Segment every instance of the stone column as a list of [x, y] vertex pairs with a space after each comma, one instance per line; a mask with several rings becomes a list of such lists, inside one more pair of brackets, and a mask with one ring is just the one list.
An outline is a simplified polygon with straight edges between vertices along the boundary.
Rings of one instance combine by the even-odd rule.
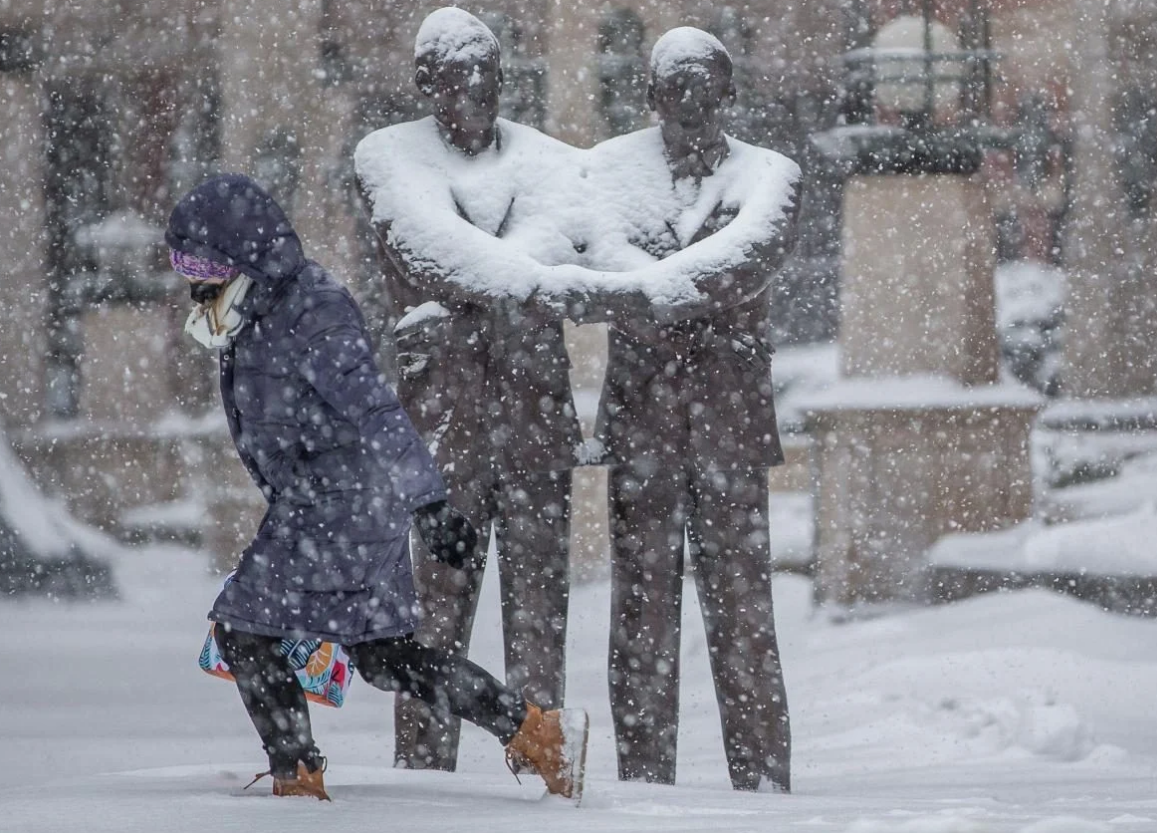
[[840, 344], [841, 373], [848, 376], [946, 375], [965, 385], [994, 383], [998, 377], [998, 348], [994, 323], [993, 256], [983, 184], [973, 178], [960, 176], [901, 175], [897, 176], [856, 176], [847, 182], [845, 193], [844, 255]]
[[26, 428], [43, 416], [45, 335], [44, 327], [46, 274], [44, 268], [46, 219], [42, 185], [44, 181], [40, 78], [34, 71], [0, 72], [0, 145], [4, 146], [5, 164], [0, 167], [0, 240], [6, 241], [0, 268], [0, 303], [8, 323], [0, 329], [0, 413], [5, 429]]
[[[320, 261], [341, 281], [352, 271], [348, 239], [351, 229], [345, 209], [330, 177], [342, 141], [348, 103], [322, 80], [318, 40], [322, 8], [321, 0], [220, 0], [219, 35], [216, 42], [218, 67], [221, 76], [223, 168], [252, 174], [283, 203], [303, 243], [307, 257]], [[208, 505], [212, 522], [203, 533], [220, 569], [232, 567], [242, 546], [252, 537], [264, 506], [263, 498], [238, 463], [233, 449], [209, 444], [191, 454], [202, 477], [199, 487]], [[282, 149], [264, 155], [271, 163], [294, 157], [297, 165], [297, 185], [290, 200], [259, 166], [264, 150], [276, 135], [293, 139]]]
[[1117, 180], [1114, 161], [1112, 109], [1118, 71], [1108, 49], [1109, 3], [1083, 3], [1080, 33], [1068, 46], [1072, 61], [1070, 106], [1073, 122], [1074, 149], [1073, 160], [1075, 183], [1069, 225], [1064, 242], [1064, 257], [1070, 273], [1064, 344], [1065, 367], [1062, 382], [1066, 393], [1077, 398], [1117, 398], [1157, 394], [1157, 351], [1153, 350], [1157, 333], [1157, 273], [1145, 263], [1144, 250], [1131, 252], [1125, 199]]
[[891, 380], [891, 396], [872, 390], [880, 380], [852, 382], [831, 392], [823, 404], [817, 403], [811, 425], [818, 496], [816, 503], [816, 592], [821, 601], [846, 607], [895, 600], [919, 603], [936, 594], [925, 582], [925, 553], [938, 538], [949, 533], [982, 532], [1004, 528], [1030, 516], [1033, 504], [1032, 477], [1028, 451], [1029, 436], [1038, 405], [1032, 397], [1001, 390], [996, 386], [965, 391], [938, 388], [915, 381]]
[[546, 131], [565, 142], [581, 147], [588, 147], [594, 143], [596, 133], [598, 85], [596, 62], [597, 35], [601, 3], [590, 0], [549, 0], [549, 35], [551, 47], [547, 55], [549, 93]]
[[1002, 528], [1027, 518], [1033, 509], [1028, 439], [1039, 401], [1035, 394], [1014, 385], [1000, 385], [994, 320], [992, 231], [982, 185], [964, 174], [906, 174], [853, 176], [845, 186], [840, 347], [843, 379], [808, 403], [816, 496], [816, 595], [821, 602], [848, 607], [895, 601], [920, 602], [934, 595], [925, 578], [926, 552], [941, 534]]

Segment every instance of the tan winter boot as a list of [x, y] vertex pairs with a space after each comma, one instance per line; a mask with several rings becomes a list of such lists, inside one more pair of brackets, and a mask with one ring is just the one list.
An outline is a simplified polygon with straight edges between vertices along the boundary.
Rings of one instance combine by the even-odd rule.
[[550, 793], [572, 799], [577, 805], [582, 795], [589, 726], [586, 710], [578, 709], [554, 710], [543, 712], [538, 706], [527, 703], [527, 716], [517, 733], [506, 748], [508, 758], [513, 762], [530, 765], [543, 778]]
[[304, 763], [298, 762], [296, 777], [290, 778], [281, 778], [274, 775], [273, 786], [273, 795], [282, 797], [299, 796], [313, 797], [325, 801], [331, 801], [324, 787], [323, 778], [324, 766], [320, 766], [311, 772]]

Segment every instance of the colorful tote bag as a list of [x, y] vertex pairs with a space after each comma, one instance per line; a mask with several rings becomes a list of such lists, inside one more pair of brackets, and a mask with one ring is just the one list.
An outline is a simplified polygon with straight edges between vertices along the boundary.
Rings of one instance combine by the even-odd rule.
[[[343, 646], [317, 639], [307, 640], [284, 639], [280, 647], [282, 654], [288, 658], [309, 700], [326, 706], [341, 707], [352, 679], [353, 663]], [[209, 674], [229, 680], [234, 679], [215, 639], [216, 622], [210, 628], [199, 658], [200, 668]], [[226, 584], [233, 578], [231, 573], [226, 579]]]

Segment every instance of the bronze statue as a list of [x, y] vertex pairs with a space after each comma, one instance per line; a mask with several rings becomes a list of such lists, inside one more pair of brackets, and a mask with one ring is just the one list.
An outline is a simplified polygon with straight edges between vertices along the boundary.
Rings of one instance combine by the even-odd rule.
[[[557, 318], [610, 323], [610, 360], [599, 410], [598, 439], [611, 469], [612, 621], [609, 669], [620, 778], [670, 783], [675, 779], [683, 554], [686, 539], [705, 619], [731, 779], [737, 789], [790, 789], [790, 732], [772, 611], [767, 468], [782, 461], [772, 397], [768, 286], [794, 243], [799, 169], [783, 156], [730, 139], [722, 130], [724, 108], [734, 95], [730, 57], [717, 39], [686, 27], [670, 31], [654, 46], [647, 97], [661, 125], [610, 140], [581, 152], [492, 116], [501, 75], [496, 50], [481, 32], [468, 44], [470, 69], [454, 67], [447, 54], [419, 60], [419, 82], [435, 104], [435, 117], [371, 134], [358, 148], [358, 171], [390, 271], [389, 283], [412, 309], [398, 327], [404, 397], [419, 425], [424, 417], [454, 492], [478, 489], [480, 507], [505, 483], [534, 483], [533, 473], [547, 472], [551, 483], [569, 483], [566, 443], [579, 437], [565, 380], [567, 363]], [[530, 493], [514, 517], [538, 521], [545, 538], [525, 537], [522, 558], [500, 552], [501, 566], [536, 564], [533, 581], [503, 583], [509, 662], [512, 611], [552, 626], [538, 634], [535, 657], [562, 650], [559, 609], [542, 595], [545, 578], [566, 573], [548, 536], [566, 528], [566, 502]], [[478, 575], [440, 575], [419, 557], [431, 641], [467, 644]], [[535, 453], [505, 464], [510, 449], [529, 442]], [[494, 365], [510, 370], [495, 388]], [[542, 524], [541, 511], [557, 517], [557, 525]]]
[[[609, 465], [612, 572], [612, 601], [609, 674], [620, 778], [674, 783], [678, 725], [680, 618], [684, 568], [692, 571], [702, 608], [731, 781], [736, 789], [790, 789], [790, 735], [786, 694], [773, 621], [768, 516], [768, 467], [783, 462], [772, 397], [768, 284], [793, 244], [798, 198], [795, 166], [781, 156], [728, 139], [722, 128], [725, 108], [734, 96], [731, 60], [719, 41], [699, 30], [680, 28], [667, 33], [654, 47], [647, 95], [660, 126], [607, 141], [593, 150], [587, 166], [594, 171], [620, 168], [622, 159], [635, 159], [639, 179], [666, 180], [669, 200], [652, 204], [636, 218], [631, 241], [664, 263], [705, 251], [689, 267], [701, 292], [689, 302], [654, 306], [650, 314], [628, 313], [603, 297], [581, 299], [577, 317], [611, 319], [609, 362], [600, 404], [597, 434]], [[751, 245], [726, 257], [712, 257], [728, 227], [740, 224], [746, 206], [728, 192], [766, 166], [781, 167], [788, 187], [779, 189]]]
[[[479, 253], [500, 244], [520, 203], [518, 183], [529, 176], [545, 145], [556, 153], [567, 148], [533, 129], [497, 118], [502, 79], [498, 42], [483, 23], [463, 10], [448, 8], [432, 13], [423, 24], [417, 37], [415, 83], [430, 105], [431, 117], [378, 131], [361, 142], [356, 155], [359, 182], [376, 230], [384, 264], [384, 290], [396, 316], [400, 398], [434, 452], [455, 504], [488, 540], [493, 529], [500, 580], [507, 683], [547, 709], [562, 706], [565, 682], [565, 646], [569, 582], [570, 477], [581, 435], [569, 385], [569, 368], [560, 315], [548, 320], [540, 307], [486, 292], [486, 287], [449, 279], [425, 252], [434, 244], [460, 246], [466, 261], [485, 264]], [[485, 542], [478, 560], [461, 571], [436, 562], [415, 542], [415, 576], [424, 615], [416, 636], [423, 644], [462, 654], [467, 653], [486, 557]], [[443, 722], [418, 700], [398, 701], [396, 711], [396, 761], [404, 766], [452, 770], [456, 767], [459, 721]], [[517, 284], [520, 270], [531, 281], [534, 263], [506, 258], [486, 276], [505, 285]], [[413, 225], [431, 234], [421, 252], [400, 241], [395, 229], [416, 213], [421, 218]]]

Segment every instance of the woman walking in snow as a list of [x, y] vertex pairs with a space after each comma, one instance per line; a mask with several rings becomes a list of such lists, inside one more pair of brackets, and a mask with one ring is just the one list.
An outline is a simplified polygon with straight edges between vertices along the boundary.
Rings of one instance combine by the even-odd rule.
[[459, 568], [473, 560], [477, 539], [471, 524], [446, 502], [446, 490], [429, 453], [374, 362], [362, 315], [350, 293], [303, 253], [301, 243], [280, 206], [253, 181], [241, 175], [221, 175], [190, 191], [173, 209], [166, 236], [175, 270], [187, 278], [196, 307], [185, 328], [202, 344], [219, 351], [222, 400], [237, 453], [270, 504], [259, 530], [210, 612], [221, 650], [268, 756], [274, 795], [306, 795], [328, 800], [322, 777], [325, 761], [314, 742], [305, 694], [279, 643], [284, 639], [319, 639], [345, 645], [362, 677], [378, 688], [410, 694], [446, 714], [467, 719], [499, 737], [513, 761], [533, 766], [553, 793], [578, 798], [587, 736], [583, 712], [542, 711], [469, 660], [425, 647], [413, 639], [417, 609], [407, 542], [412, 517], [433, 556]]

